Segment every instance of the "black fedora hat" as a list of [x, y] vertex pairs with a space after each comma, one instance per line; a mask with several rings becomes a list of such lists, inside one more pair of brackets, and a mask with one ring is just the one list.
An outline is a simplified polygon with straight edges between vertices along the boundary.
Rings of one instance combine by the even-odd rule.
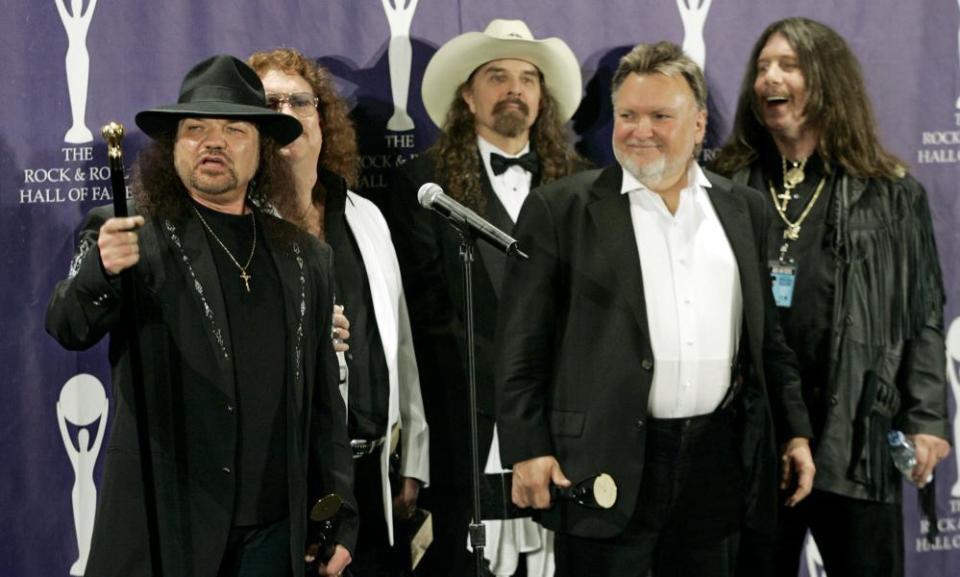
[[141, 111], [135, 117], [136, 123], [143, 132], [154, 138], [165, 133], [175, 132], [177, 124], [181, 119], [189, 117], [209, 117], [239, 119], [257, 124], [261, 132], [272, 137], [282, 146], [294, 141], [302, 133], [302, 127], [298, 119], [267, 109], [264, 87], [256, 72], [239, 59], [228, 55], [217, 55], [200, 62], [188, 72], [182, 84], [177, 103]]

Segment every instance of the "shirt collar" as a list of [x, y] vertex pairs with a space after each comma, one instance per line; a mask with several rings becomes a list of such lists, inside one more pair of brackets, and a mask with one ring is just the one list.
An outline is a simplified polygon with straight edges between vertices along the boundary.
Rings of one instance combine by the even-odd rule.
[[[683, 190], [697, 190], [703, 188], [710, 188], [712, 184], [707, 177], [698, 163], [692, 161], [687, 173], [687, 185]], [[635, 176], [621, 167], [622, 174], [621, 195], [635, 191], [642, 191], [651, 194], [656, 194], [637, 180]]]

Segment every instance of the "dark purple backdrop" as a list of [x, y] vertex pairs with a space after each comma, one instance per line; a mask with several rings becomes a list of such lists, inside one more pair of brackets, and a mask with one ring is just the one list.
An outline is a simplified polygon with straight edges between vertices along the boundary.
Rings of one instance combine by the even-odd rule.
[[[960, 366], [960, 322], [954, 327], [960, 283], [960, 208], [956, 183], [960, 174], [960, 65], [958, 0], [846, 0], [717, 0], [700, 7], [702, 37], [696, 30], [694, 10], [685, 6], [710, 0], [553, 0], [425, 0], [405, 8], [411, 28], [391, 30], [382, 0], [281, 0], [222, 3], [185, 1], [77, 0], [5, 0], [0, 25], [0, 110], [0, 242], [4, 248], [0, 264], [0, 574], [21, 577], [66, 576], [79, 556], [73, 509], [74, 472], [58, 427], [57, 404], [66, 381], [80, 372], [96, 375], [110, 395], [104, 344], [80, 354], [63, 351], [43, 330], [45, 306], [54, 283], [67, 273], [76, 228], [88, 208], [109, 201], [109, 176], [98, 127], [113, 119], [125, 123], [129, 132], [125, 145], [129, 165], [143, 141], [132, 122], [136, 110], [175, 101], [181, 77], [192, 64], [218, 51], [243, 57], [259, 49], [289, 44], [318, 59], [333, 71], [354, 108], [364, 154], [363, 192], [376, 200], [389, 193], [389, 169], [430, 145], [437, 132], [423, 110], [419, 89], [424, 67], [439, 45], [462, 31], [482, 29], [490, 19], [500, 17], [525, 19], [537, 37], [560, 36], [570, 44], [582, 64], [586, 98], [573, 122], [581, 151], [600, 165], [611, 160], [608, 83], [617, 58], [635, 42], [665, 39], [704, 47], [711, 94], [710, 139], [715, 146], [727, 133], [748, 51], [761, 30], [773, 20], [792, 15], [807, 15], [832, 25], [847, 38], [862, 61], [886, 143], [905, 160], [929, 192], [948, 292], [949, 368], [955, 383]], [[908, 571], [911, 576], [960, 576], [960, 486], [953, 455], [937, 471], [942, 536], [933, 548], [925, 544], [911, 489], [905, 489], [905, 525]], [[76, 448], [80, 423], [99, 413], [90, 404], [65, 397], [66, 434]], [[395, 111], [390, 75], [409, 88], [406, 106], [415, 128], [387, 123]], [[87, 378], [85, 394], [94, 399], [97, 382]], [[85, 424], [92, 440], [101, 421]], [[90, 485], [78, 484], [78, 495], [90, 495]], [[94, 134], [88, 142], [82, 133], [84, 126]]]

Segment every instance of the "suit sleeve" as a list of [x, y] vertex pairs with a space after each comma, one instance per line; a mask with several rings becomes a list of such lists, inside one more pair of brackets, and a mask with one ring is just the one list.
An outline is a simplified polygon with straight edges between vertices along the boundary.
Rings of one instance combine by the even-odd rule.
[[547, 416], [547, 405], [553, 369], [557, 322], [561, 300], [561, 266], [555, 225], [547, 203], [538, 189], [528, 195], [514, 231], [519, 244], [529, 255], [529, 260], [509, 259], [507, 266], [499, 313], [496, 378], [496, 415], [502, 462], [505, 467], [524, 460], [554, 453]]
[[[429, 482], [429, 429], [426, 420], [421, 391], [419, 373], [415, 353], [406, 297], [402, 285], [397, 287], [397, 300], [395, 304], [397, 315], [397, 370], [401, 432], [401, 451], [400, 476], [417, 479], [426, 486]], [[399, 264], [389, 230], [379, 211], [375, 211], [373, 216], [384, 231], [388, 239], [384, 248], [385, 262], [383, 266], [391, 267], [397, 280], [401, 278]]]
[[308, 508], [320, 497], [332, 493], [339, 495], [345, 501], [340, 513], [336, 542], [354, 552], [358, 531], [358, 518], [356, 501], [353, 492], [353, 465], [346, 424], [346, 408], [339, 390], [339, 367], [330, 335], [332, 324], [333, 293], [332, 286], [334, 276], [331, 250], [324, 248], [316, 260], [322, 263], [320, 277], [317, 282], [317, 300], [320, 319], [316, 326], [319, 333], [315, 338], [318, 345], [310, 430], [310, 468], [308, 496]]
[[119, 277], [109, 278], [103, 268], [97, 243], [100, 228], [112, 213], [110, 207], [102, 207], [89, 212], [79, 233], [68, 277], [56, 285], [47, 308], [46, 331], [68, 350], [84, 350], [94, 345], [115, 326], [120, 317], [120, 298]]
[[944, 371], [947, 367], [943, 328], [943, 284], [927, 197], [923, 187], [913, 179], [907, 179], [914, 187], [911, 220], [915, 225], [908, 228], [912, 236], [909, 242], [915, 249], [913, 267], [910, 273], [911, 290], [910, 295], [914, 301], [910, 305], [914, 317], [922, 320], [914, 330], [912, 338], [906, 343], [901, 371], [902, 385], [901, 428], [908, 434], [928, 434], [951, 440], [947, 409], [947, 389]]
[[404, 477], [415, 478], [427, 486], [430, 480], [429, 465], [429, 429], [426, 420], [421, 391], [418, 369], [413, 346], [413, 341], [405, 298], [402, 292], [399, 297], [398, 324], [398, 357], [399, 399], [401, 422], [402, 461], [400, 465], [400, 475]]
[[455, 303], [451, 302], [443, 268], [441, 243], [437, 229], [436, 214], [418, 205], [417, 190], [423, 179], [430, 178], [419, 170], [399, 170], [396, 179], [396, 190], [389, 197], [390, 208], [386, 214], [391, 228], [394, 245], [401, 270], [404, 288], [413, 332], [418, 341], [424, 338], [440, 338], [445, 346], [455, 342], [446, 340], [456, 329]]

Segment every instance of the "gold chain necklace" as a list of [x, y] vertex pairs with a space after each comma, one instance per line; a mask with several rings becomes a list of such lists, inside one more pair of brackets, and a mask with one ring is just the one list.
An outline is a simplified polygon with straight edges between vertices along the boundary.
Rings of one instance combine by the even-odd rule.
[[783, 235], [784, 240], [795, 241], [799, 239], [802, 224], [809, 214], [820, 195], [826, 183], [826, 175], [820, 181], [812, 197], [805, 207], [796, 221], [790, 221], [785, 213], [786, 203], [782, 206], [776, 200], [783, 195], [778, 195], [771, 180], [769, 183], [769, 189], [778, 214], [786, 226]]
[[240, 271], [240, 276], [245, 286], [247, 292], [250, 292], [249, 280], [253, 277], [247, 273], [247, 269], [250, 265], [255, 252], [256, 244], [256, 225], [253, 213], [251, 211], [251, 219], [253, 231], [253, 241], [250, 253], [244, 265], [240, 265], [234, 256], [212, 229], [206, 221], [198, 209], [194, 206], [193, 208], [198, 217], [205, 228], [224, 251], [230, 259]]
[[[774, 202], [785, 212], [794, 189], [805, 180], [805, 175], [804, 170], [809, 158], [805, 158], [799, 161], [790, 161], [791, 167], [787, 168], [787, 160], [785, 156], [781, 156], [784, 190], [782, 194], [776, 196]], [[780, 203], [776, 202], [779, 198]]]

